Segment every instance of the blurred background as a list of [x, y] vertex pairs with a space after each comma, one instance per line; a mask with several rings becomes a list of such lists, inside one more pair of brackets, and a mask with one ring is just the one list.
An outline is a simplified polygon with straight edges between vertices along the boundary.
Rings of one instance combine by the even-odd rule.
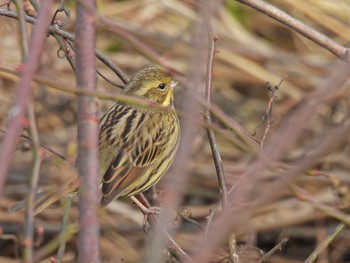
[[[283, 80], [277, 92], [271, 115], [272, 122], [265, 139], [268, 144], [278, 146], [281, 142], [273, 140], [281, 124], [291, 116], [309, 94], [317, 89], [331, 73], [338, 58], [321, 47], [264, 14], [233, 0], [217, 1], [211, 13], [211, 22], [214, 35], [218, 37], [214, 63], [212, 100], [227, 116], [241, 125], [259, 142], [263, 138], [267, 125], [263, 117], [268, 108], [271, 92], [267, 89], [266, 82], [270, 82], [273, 87]], [[341, 146], [319, 159], [306, 171], [296, 175], [293, 181], [274, 199], [254, 214], [236, 237], [239, 245], [241, 262], [257, 262], [263, 252], [268, 252], [285, 237], [289, 239], [282, 249], [271, 256], [266, 262], [303, 262], [322, 241], [335, 230], [340, 221], [328, 210], [320, 210], [318, 203], [346, 214], [350, 199], [349, 190], [349, 136], [342, 138]], [[97, 48], [130, 76], [145, 66], [157, 64], [148, 53], [132, 44], [120, 32], [126, 32], [151, 48], [163, 63], [177, 71], [175, 76], [184, 81], [177, 89], [175, 95], [177, 109], [181, 112], [187, 108], [182, 104], [190, 63], [193, 53], [193, 23], [199, 19], [199, 2], [190, 0], [180, 1], [131, 0], [119, 1], [98, 1], [99, 13], [115, 22], [122, 30], [118, 33], [102, 23], [98, 22]], [[51, 88], [56, 84], [70, 88], [75, 87], [75, 75], [54, 38], [49, 35], [37, 74], [48, 80], [47, 84], [33, 82], [33, 96], [40, 141], [43, 145], [68, 158], [64, 160], [46, 150], [40, 173], [39, 188], [55, 184], [59, 187], [74, 171], [76, 141], [76, 96]], [[174, 223], [176, 227], [175, 239], [183, 249], [191, 253], [201, 241], [208, 216], [221, 198], [213, 160], [205, 129], [201, 128], [191, 146], [190, 175], [182, 205]], [[128, 200], [116, 200], [101, 213], [101, 248], [102, 262], [142, 262], [147, 252], [147, 236], [141, 228], [143, 214]], [[0, 202], [0, 224], [3, 232], [0, 238], [0, 262], [18, 262], [21, 254], [19, 246], [23, 230], [24, 212], [8, 213], [8, 207], [14, 203], [25, 198], [28, 190], [27, 178], [30, 174], [33, 159], [30, 140], [23, 137], [19, 140], [5, 189], [5, 193]], [[280, 157], [279, 167], [270, 172], [256, 191], [264, 191], [266, 186], [278, 176], [279, 171], [296, 166], [315, 145], [319, 145], [332, 130], [342, 124], [349, 115], [349, 83], [346, 83], [317, 108], [317, 115], [307, 123], [296, 123], [305, 127], [302, 138], [289, 147], [285, 155]], [[302, 0], [267, 1], [342, 45], [347, 45], [350, 35], [350, 1]], [[16, 71], [21, 64], [18, 21], [11, 18], [0, 15], [0, 139], [3, 135], [18, 82]], [[240, 140], [235, 139], [234, 132], [220, 119], [214, 118], [218, 141], [228, 186], [232, 187], [242, 175], [246, 173], [257, 154], [253, 147], [247, 147], [246, 141], [252, 141], [248, 136]], [[36, 262], [51, 262], [50, 257], [56, 253], [63, 209], [59, 204], [36, 215]], [[344, 229], [340, 234], [319, 256], [319, 262], [350, 262], [349, 229]], [[77, 239], [75, 233], [78, 215], [77, 200], [73, 199], [64, 262], [77, 262]], [[212, 262], [230, 262], [227, 241], [223, 240], [213, 256]], [[107, 79], [122, 85], [122, 81], [104, 64], [98, 61], [98, 69]], [[121, 90], [99, 77], [97, 90], [102, 93], [117, 93]], [[75, 14], [75, 1], [65, 1], [65, 7], [71, 10], [72, 16], [64, 30], [74, 34]], [[114, 102], [99, 100], [101, 114], [111, 106]], [[153, 188], [147, 195], [150, 199], [158, 199]], [[314, 201], [300, 199], [300, 193], [306, 193]], [[164, 262], [172, 262], [171, 257], [164, 251]], [[259, 149], [259, 143], [255, 141], [255, 147]], [[24, 129], [23, 135], [29, 135]], [[29, 11], [29, 3], [25, 3]]]

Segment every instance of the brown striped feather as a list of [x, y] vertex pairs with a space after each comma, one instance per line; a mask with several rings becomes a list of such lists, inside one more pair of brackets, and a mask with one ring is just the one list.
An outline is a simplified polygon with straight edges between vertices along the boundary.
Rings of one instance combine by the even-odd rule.
[[[129, 196], [146, 190], [161, 178], [168, 168], [174, 157], [178, 141], [179, 133], [179, 129], [173, 130], [174, 121], [178, 121], [176, 116], [172, 113], [162, 112], [153, 112], [149, 114], [141, 109], [134, 109], [126, 112], [125, 122], [118, 123], [124, 123], [123, 127], [114, 127], [113, 130], [118, 132], [113, 135], [120, 139], [114, 146], [115, 153], [114, 154], [115, 158], [111, 160], [109, 166], [103, 175], [102, 184], [102, 195], [101, 204], [106, 205], [114, 199], [123, 196]], [[164, 119], [166, 121], [159, 121]]]

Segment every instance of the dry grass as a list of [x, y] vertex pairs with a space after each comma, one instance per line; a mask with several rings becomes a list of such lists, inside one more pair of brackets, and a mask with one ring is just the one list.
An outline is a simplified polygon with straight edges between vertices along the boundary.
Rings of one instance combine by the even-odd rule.
[[[265, 85], [267, 81], [275, 85], [285, 78], [278, 91], [272, 113], [273, 121], [269, 129], [261, 156], [267, 161], [275, 148], [284, 147], [283, 156], [277, 156], [261, 174], [253, 174], [251, 185], [255, 187], [249, 191], [252, 204], [267, 191], [276, 191], [275, 195], [254, 210], [244, 224], [239, 223], [239, 231], [233, 226], [227, 226], [227, 232], [234, 227], [237, 240], [241, 245], [239, 255], [242, 262], [256, 262], [260, 256], [256, 249], [268, 251], [284, 238], [290, 238], [281, 252], [277, 252], [269, 258], [267, 262], [304, 262], [318, 244], [334, 231], [341, 219], [334, 212], [347, 213], [350, 200], [349, 185], [349, 137], [346, 133], [342, 138], [334, 138], [335, 149], [315, 157], [310, 165], [302, 166], [304, 161], [328, 138], [335, 136], [333, 132], [349, 119], [349, 82], [337, 85], [337, 74], [334, 70], [337, 58], [332, 54], [272, 19], [248, 7], [233, 1], [224, 1], [217, 4], [212, 13], [211, 23], [215, 35], [219, 37], [214, 64], [213, 83], [213, 102], [230, 118], [238, 122], [260, 141], [267, 126], [261, 120], [268, 106], [270, 94]], [[117, 23], [125, 30], [155, 51], [158, 60], [178, 71], [178, 78], [184, 80], [184, 88], [193, 50], [193, 22], [200, 18], [196, 1], [129, 1], [99, 1], [99, 12]], [[50, 153], [46, 153], [41, 170], [40, 185], [62, 184], [74, 170], [76, 137], [75, 96], [53, 89], [48, 85], [33, 83], [36, 115], [41, 143], [66, 156], [67, 162]], [[101, 241], [102, 262], [141, 262], [149, 253], [148, 236], [141, 230], [142, 214], [128, 200], [117, 200], [101, 213], [102, 234]], [[208, 216], [220, 198], [220, 194], [213, 159], [205, 130], [201, 128], [190, 146], [191, 156], [189, 162], [190, 174], [184, 199], [180, 209], [190, 217], [205, 227]], [[32, 156], [28, 140], [20, 139], [11, 170], [0, 204], [0, 224], [5, 234], [0, 241], [0, 262], [18, 262], [15, 258], [16, 244], [8, 236], [20, 238], [24, 215], [7, 213], [8, 206], [25, 197], [27, 190], [26, 179], [30, 173]], [[349, 42], [349, 1], [287, 0], [283, 1], [269, 1], [289, 14], [341, 44]], [[239, 138], [227, 126], [220, 116], [215, 116], [215, 127], [228, 186], [232, 187], [243, 176], [249, 173], [260, 155], [260, 145], [247, 137]], [[0, 128], [4, 130], [18, 78], [12, 74], [20, 64], [18, 41], [18, 25], [16, 21], [6, 17], [0, 17], [1, 28], [0, 55]], [[145, 66], [152, 64], [155, 58], [120, 37], [108, 27], [99, 23], [97, 47], [129, 75]], [[73, 87], [75, 82], [75, 76], [66, 60], [57, 58], [58, 44], [49, 36], [38, 74]], [[55, 254], [47, 246], [58, 236], [63, 209], [47, 209], [36, 217], [36, 226], [44, 227], [43, 240], [36, 250], [41, 256], [39, 262], [50, 262], [49, 257]], [[204, 232], [196, 225], [178, 216], [172, 224], [176, 228], [175, 239], [183, 249], [191, 253], [197, 250]], [[349, 229], [345, 229], [320, 256], [319, 262], [348, 262], [350, 258], [349, 249]], [[74, 234], [68, 241], [64, 262], [76, 262], [76, 238]], [[289, 121], [292, 136], [296, 128], [300, 134], [296, 142], [280, 141], [282, 129]], [[226, 237], [215, 251], [212, 263], [229, 256], [228, 240]], [[294, 114], [312, 100], [316, 104], [307, 111], [315, 110], [308, 120]], [[98, 68], [108, 79], [122, 83], [104, 64], [98, 63]], [[114, 93], [120, 91], [100, 78], [98, 91]], [[176, 103], [180, 112], [186, 113], [186, 105], [182, 105], [184, 93], [180, 87], [176, 94]], [[290, 172], [291, 176], [279, 189], [270, 189], [272, 185]], [[77, 222], [78, 212], [75, 200], [71, 212], [70, 221], [73, 226]], [[318, 89], [329, 82], [328, 91], [318, 101]], [[107, 109], [112, 102], [100, 101], [101, 112]], [[73, 32], [74, 15], [65, 30]], [[240, 208], [251, 205], [235, 200]], [[322, 209], [322, 204], [336, 211]], [[246, 187], [250, 187], [250, 180], [245, 180]], [[328, 82], [332, 74], [336, 81]], [[231, 217], [239, 216], [232, 212]], [[196, 123], [201, 122], [199, 115]]]

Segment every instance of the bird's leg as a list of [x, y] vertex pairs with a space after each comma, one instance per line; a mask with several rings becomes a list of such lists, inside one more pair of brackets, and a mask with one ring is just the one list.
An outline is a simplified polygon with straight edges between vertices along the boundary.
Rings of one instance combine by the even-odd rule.
[[144, 231], [146, 229], [146, 225], [148, 218], [149, 215], [151, 214], [156, 215], [160, 212], [161, 208], [159, 207], [151, 207], [150, 205], [143, 195], [139, 195], [141, 201], [137, 198], [135, 196], [131, 196], [131, 200], [135, 203], [142, 212], [144, 215], [143, 223], [143, 227]]

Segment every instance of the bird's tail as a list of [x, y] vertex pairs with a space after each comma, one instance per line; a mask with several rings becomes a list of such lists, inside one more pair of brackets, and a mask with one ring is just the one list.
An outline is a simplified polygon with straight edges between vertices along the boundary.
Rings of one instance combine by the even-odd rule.
[[[35, 195], [34, 206], [34, 211], [35, 215], [39, 213], [46, 208], [60, 200], [62, 198], [68, 195], [72, 195], [76, 194], [78, 189], [79, 184], [78, 186], [77, 180], [73, 180], [73, 182], [71, 182], [65, 187], [55, 191], [54, 188], [40, 192]], [[9, 211], [11, 212], [15, 212], [26, 209], [27, 201], [28, 200], [22, 200], [9, 207]]]
[[[58, 201], [60, 198], [60, 196], [55, 194], [55, 193], [47, 191], [43, 191], [38, 193], [35, 195], [34, 207], [35, 215], [39, 213], [46, 208], [51, 205]], [[16, 203], [9, 208], [10, 213], [11, 212], [15, 212], [26, 209], [27, 201], [28, 200], [23, 200], [21, 201]]]

